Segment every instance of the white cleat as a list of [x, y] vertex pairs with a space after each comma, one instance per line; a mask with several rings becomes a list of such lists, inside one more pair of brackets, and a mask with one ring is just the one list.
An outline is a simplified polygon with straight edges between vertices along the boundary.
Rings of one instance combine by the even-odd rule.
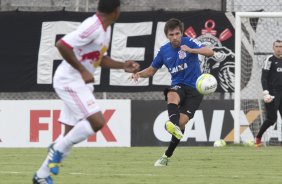
[[154, 166], [159, 167], [167, 166], [169, 159], [165, 154], [163, 155], [155, 162]]

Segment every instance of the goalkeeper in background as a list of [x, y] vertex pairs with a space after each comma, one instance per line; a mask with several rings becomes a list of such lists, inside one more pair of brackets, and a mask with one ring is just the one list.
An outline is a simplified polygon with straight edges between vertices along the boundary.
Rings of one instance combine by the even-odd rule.
[[155, 162], [155, 166], [166, 166], [175, 149], [183, 136], [186, 123], [193, 118], [195, 112], [198, 108], [201, 102], [203, 97], [196, 89], [195, 84], [197, 79], [201, 73], [198, 55], [199, 54], [209, 57], [213, 56], [213, 50], [193, 39], [188, 37], [183, 37], [184, 25], [180, 20], [174, 18], [167, 21], [164, 28], [164, 32], [169, 41], [169, 42], [161, 47], [160, 50], [149, 67], [132, 75], [132, 79], [136, 81], [140, 78], [145, 78], [153, 76], [156, 72], [159, 69], [164, 65], [167, 67], [172, 79], [171, 86], [165, 89], [164, 93], [167, 104], [167, 108], [169, 117], [169, 121], [167, 121], [165, 126], [167, 131], [172, 134], [172, 138], [168, 148], [164, 154]]
[[282, 114], [282, 41], [280, 40], [276, 40], [273, 44], [273, 55], [270, 56], [264, 61], [264, 65], [262, 69], [262, 73], [261, 80], [263, 91], [263, 97], [265, 104], [266, 114], [266, 118], [261, 127], [256, 137], [256, 144], [255, 142], [256, 147], [261, 147], [262, 143], [261, 144], [261, 139], [263, 134], [270, 126], [274, 125], [277, 120], [277, 110], [279, 110], [281, 116]]

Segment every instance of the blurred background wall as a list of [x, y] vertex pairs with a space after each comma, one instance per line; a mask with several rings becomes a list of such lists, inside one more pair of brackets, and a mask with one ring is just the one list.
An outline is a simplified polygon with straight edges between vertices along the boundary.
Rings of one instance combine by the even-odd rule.
[[[282, 7], [282, 0], [221, 0], [141, 0], [122, 0], [122, 11], [146, 11], [159, 10], [161, 9], [169, 11], [186, 11], [193, 10], [206, 9], [226, 11], [253, 11], [257, 10], [272, 11], [281, 11]], [[0, 0], [0, 10], [3, 11], [17, 10], [15, 9], [26, 11], [51, 11], [64, 9], [70, 11], [95, 11], [96, 9], [97, 0]]]
[[[225, 10], [225, 0], [214, 0], [210, 1], [206, 0], [141, 0], [122, 0], [122, 11], [143, 11], [160, 10], [160, 9], [172, 11], [183, 11], [203, 9], [221, 10]], [[64, 8], [69, 11], [96, 11], [97, 0], [0, 0], [1, 11], [20, 9], [18, 10], [33, 11], [41, 11], [60, 10]]]

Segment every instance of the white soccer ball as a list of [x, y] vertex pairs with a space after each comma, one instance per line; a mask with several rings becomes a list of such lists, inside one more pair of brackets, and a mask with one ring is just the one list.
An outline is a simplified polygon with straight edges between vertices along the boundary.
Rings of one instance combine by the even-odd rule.
[[216, 147], [225, 147], [226, 146], [226, 142], [222, 139], [215, 141], [213, 146]]
[[244, 146], [248, 146], [251, 147], [255, 146], [254, 140], [250, 139], [248, 139], [243, 142]]
[[205, 74], [200, 75], [197, 80], [196, 83], [196, 87], [199, 92], [200, 93], [204, 95], [210, 94], [216, 91], [217, 87], [217, 82], [216, 78], [212, 75], [207, 73], [203, 73]]

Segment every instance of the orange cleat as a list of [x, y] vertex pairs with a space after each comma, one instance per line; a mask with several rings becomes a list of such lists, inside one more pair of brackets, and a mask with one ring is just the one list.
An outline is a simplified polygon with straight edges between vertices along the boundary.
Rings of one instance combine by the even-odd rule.
[[260, 138], [256, 138], [255, 147], [258, 148], [262, 146], [262, 143]]

